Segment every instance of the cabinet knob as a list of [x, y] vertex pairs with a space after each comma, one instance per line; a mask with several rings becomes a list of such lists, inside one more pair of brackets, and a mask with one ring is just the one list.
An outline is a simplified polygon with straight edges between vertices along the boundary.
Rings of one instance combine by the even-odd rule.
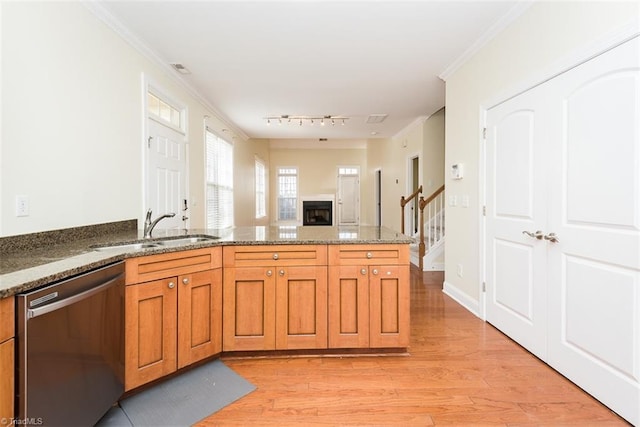
[[369, 260], [370, 259], [373, 257], [373, 254], [370, 252], [367, 252], [366, 256]]
[[267, 270], [266, 275], [269, 277], [271, 277], [273, 273], [272, 272], [271, 270]]
[[285, 271], [281, 269], [279, 272], [280, 277], [281, 276], [284, 276], [285, 275]]
[[175, 287], [175, 283], [173, 282], [169, 282], [168, 284], [168, 288], [171, 289], [173, 289]]
[[366, 275], [367, 271], [365, 268], [362, 268], [361, 270], [361, 274], [364, 275]]
[[183, 278], [182, 280], [183, 284], [187, 285], [189, 283], [189, 279], [187, 278]]
[[375, 275], [377, 275], [379, 273], [377, 269], [373, 269], [372, 273]]
[[279, 255], [276, 253], [273, 254], [273, 259], [276, 260], [280, 259], [279, 258]]

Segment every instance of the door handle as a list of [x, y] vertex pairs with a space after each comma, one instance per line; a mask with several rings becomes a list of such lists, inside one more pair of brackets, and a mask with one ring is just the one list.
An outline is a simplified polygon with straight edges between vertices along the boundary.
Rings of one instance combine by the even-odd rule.
[[533, 233], [525, 230], [526, 231], [522, 231], [522, 233], [530, 237], [535, 238], [539, 240], [542, 240], [544, 236], [546, 238], [541, 230], [538, 230], [534, 232]]
[[558, 236], [554, 233], [550, 233], [547, 235], [543, 235], [544, 239], [549, 241], [553, 243], [559, 243], [559, 241]]

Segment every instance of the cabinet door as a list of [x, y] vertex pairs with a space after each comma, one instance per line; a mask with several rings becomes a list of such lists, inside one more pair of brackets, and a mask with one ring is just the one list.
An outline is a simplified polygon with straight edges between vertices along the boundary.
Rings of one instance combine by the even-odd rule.
[[409, 346], [410, 326], [409, 276], [409, 266], [369, 266], [370, 317], [370, 347], [374, 348], [391, 347], [405, 347]]
[[129, 390], [175, 371], [177, 367], [176, 363], [177, 317], [176, 309], [177, 305], [177, 277], [133, 285], [126, 286], [125, 304], [125, 353], [126, 357], [125, 372], [125, 390]]
[[14, 370], [15, 366], [14, 357], [14, 347], [15, 343], [14, 339], [10, 339], [0, 344], [0, 420], [8, 420], [14, 417]]
[[367, 266], [330, 266], [329, 270], [328, 301], [329, 301], [328, 338], [329, 348], [369, 348], [369, 275]]
[[182, 368], [195, 362], [221, 352], [222, 348], [222, 268], [180, 276], [178, 278], [178, 368]]
[[327, 267], [282, 267], [277, 269], [276, 296], [276, 349], [304, 349], [327, 348]]
[[15, 332], [14, 321], [15, 317], [14, 313], [15, 301], [13, 296], [6, 298], [0, 298], [0, 420], [10, 419], [14, 417], [14, 373], [15, 367], [14, 352], [15, 340], [13, 339]]
[[223, 272], [224, 277], [223, 340], [223, 350], [228, 351], [257, 350], [275, 350], [275, 272], [273, 267], [252, 267], [238, 268], [226, 267]]

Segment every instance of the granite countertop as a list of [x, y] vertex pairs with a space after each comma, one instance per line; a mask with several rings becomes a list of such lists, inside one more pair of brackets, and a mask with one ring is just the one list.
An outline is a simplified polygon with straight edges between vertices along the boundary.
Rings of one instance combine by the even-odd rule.
[[[80, 274], [127, 258], [223, 245], [323, 244], [410, 244], [414, 239], [384, 227], [362, 226], [335, 227], [329, 226], [272, 226], [238, 227], [227, 230], [192, 229], [186, 230], [155, 230], [152, 239], [143, 239], [141, 230], [137, 230], [135, 219], [120, 222], [33, 234], [0, 238], [0, 298], [6, 297]], [[146, 249], [119, 248], [97, 251], [95, 247], [181, 237], [185, 236], [208, 236], [216, 239], [170, 247], [154, 247]]]

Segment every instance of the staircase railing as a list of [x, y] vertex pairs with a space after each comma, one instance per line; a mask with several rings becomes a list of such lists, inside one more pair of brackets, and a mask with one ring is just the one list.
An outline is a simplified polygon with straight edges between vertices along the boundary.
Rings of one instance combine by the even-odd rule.
[[422, 185], [420, 185], [413, 193], [406, 198], [403, 196], [401, 196], [400, 204], [401, 206], [401, 233], [405, 235], [405, 218], [404, 209], [406, 204], [407, 204], [419, 194], [422, 192]]
[[[423, 270], [424, 257], [427, 251], [440, 242], [444, 237], [445, 233], [444, 220], [445, 186], [443, 186], [425, 200], [421, 195], [418, 205], [420, 211], [419, 228], [419, 243], [418, 247], [419, 269]], [[425, 245], [425, 222], [427, 224], [426, 243]], [[425, 220], [425, 208], [427, 211], [427, 216]]]

